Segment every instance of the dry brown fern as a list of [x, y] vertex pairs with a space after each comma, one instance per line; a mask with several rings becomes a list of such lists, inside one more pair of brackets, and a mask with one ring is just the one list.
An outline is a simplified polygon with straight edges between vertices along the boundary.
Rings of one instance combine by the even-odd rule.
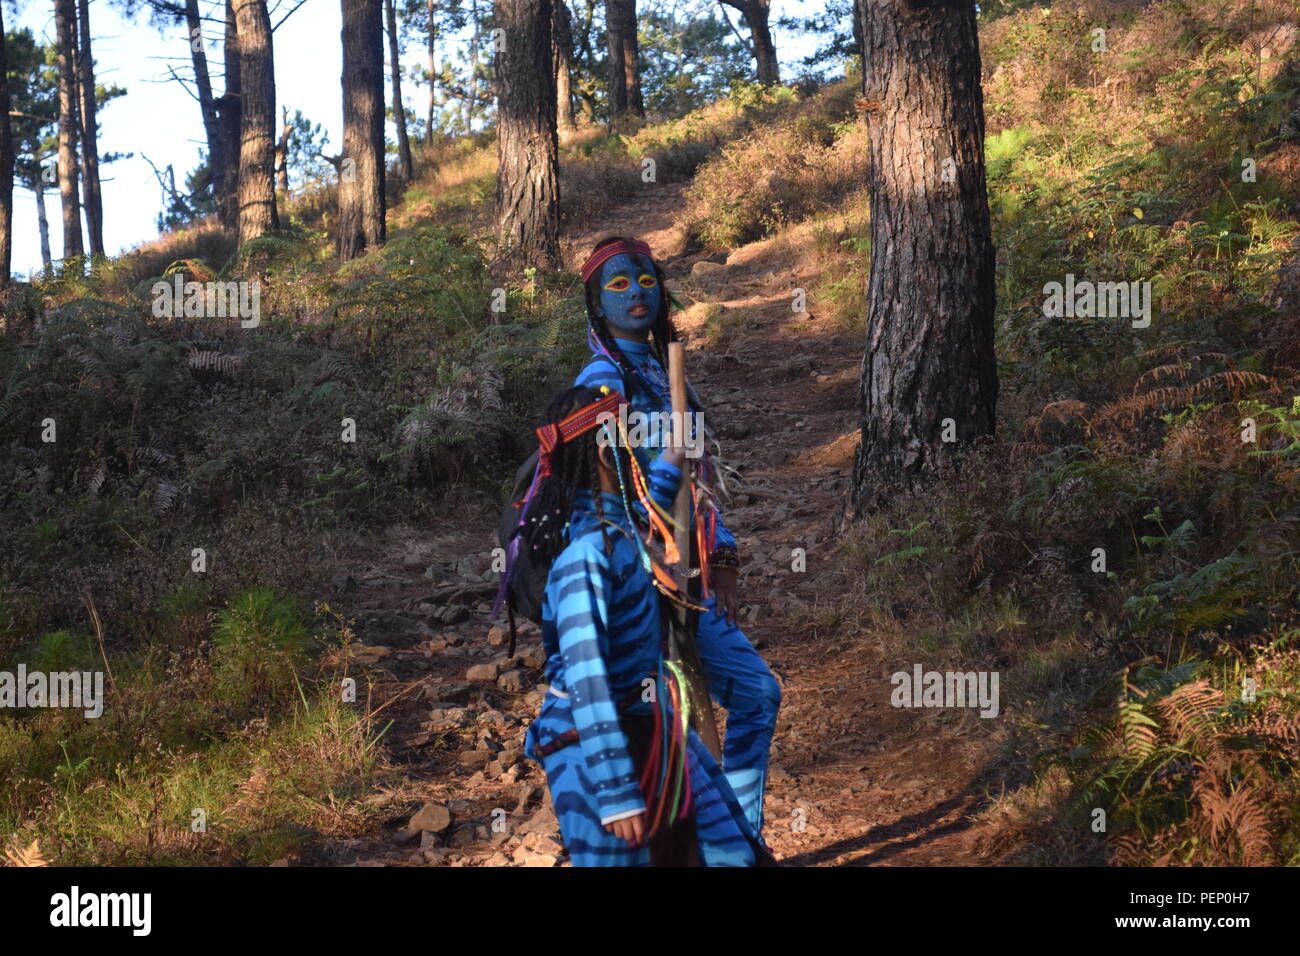
[[1256, 372], [1234, 369], [1231, 369], [1211, 374], [1192, 385], [1188, 390], [1191, 400], [1202, 397], [1213, 389], [1223, 386], [1231, 392], [1234, 398], [1240, 398], [1245, 393], [1257, 387], [1264, 387], [1271, 393], [1276, 393], [1280, 390], [1277, 381], [1271, 376]]
[[1090, 423], [1087, 417], [1089, 406], [1081, 401], [1068, 399], [1055, 401], [1045, 405], [1038, 415], [1027, 420], [1025, 428], [1027, 437], [1038, 443], [1045, 443], [1044, 427], [1050, 419], [1060, 424], [1067, 424], [1073, 421], [1082, 421], [1085, 429], [1089, 429]]
[[1197, 761], [1199, 772], [1193, 784], [1192, 795], [1198, 811], [1191, 817], [1193, 828], [1226, 861], [1239, 861], [1242, 866], [1271, 865], [1274, 861], [1272, 826], [1276, 808], [1272, 799], [1273, 784], [1253, 754], [1244, 758], [1219, 748], [1206, 759]]
[[1176, 376], [1183, 379], [1192, 366], [1186, 362], [1179, 362], [1155, 367], [1143, 373], [1138, 379], [1134, 386], [1135, 391], [1147, 384]]
[[1165, 719], [1169, 737], [1176, 743], [1189, 742], [1198, 748], [1215, 749], [1220, 739], [1220, 734], [1214, 718], [1227, 706], [1223, 694], [1211, 686], [1209, 681], [1202, 679], [1183, 685], [1157, 702], [1157, 709]]
[[184, 258], [171, 263], [163, 274], [165, 279], [178, 272], [188, 273], [194, 281], [203, 282], [208, 282], [215, 278], [215, 273], [204, 263], [200, 260], [192, 258]]
[[[1145, 415], [1158, 409], [1183, 407], [1221, 389], [1227, 391], [1234, 400], [1260, 388], [1275, 394], [1281, 389], [1277, 378], [1261, 373], [1234, 368], [1232, 359], [1224, 353], [1206, 351], [1189, 356], [1183, 346], [1172, 346], [1165, 349], [1147, 351], [1142, 358], [1177, 358], [1146, 370], [1136, 381], [1131, 395], [1110, 403], [1099, 410], [1093, 420], [1093, 424], [1131, 425]], [[1226, 365], [1227, 369], [1196, 377], [1193, 370], [1215, 364]], [[1156, 385], [1163, 381], [1171, 384]]]
[[241, 369], [244, 363], [244, 356], [213, 350], [201, 351], [192, 347], [187, 354], [186, 361], [189, 368], [196, 371], [214, 371], [232, 378]]
[[50, 862], [42, 853], [39, 846], [39, 841], [34, 839], [25, 849], [16, 845], [5, 850], [5, 855], [11, 866], [18, 867], [45, 867], [50, 866]]

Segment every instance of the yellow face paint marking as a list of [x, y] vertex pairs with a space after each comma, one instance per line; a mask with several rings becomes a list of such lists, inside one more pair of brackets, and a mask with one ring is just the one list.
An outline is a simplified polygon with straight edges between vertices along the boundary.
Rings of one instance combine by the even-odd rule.
[[[613, 278], [603, 287], [608, 291], [620, 292], [628, 290], [631, 285], [631, 281], [629, 277], [621, 275]], [[657, 280], [653, 275], [647, 274], [642, 274], [637, 280], [639, 285], [643, 288], [654, 288], [657, 284]]]

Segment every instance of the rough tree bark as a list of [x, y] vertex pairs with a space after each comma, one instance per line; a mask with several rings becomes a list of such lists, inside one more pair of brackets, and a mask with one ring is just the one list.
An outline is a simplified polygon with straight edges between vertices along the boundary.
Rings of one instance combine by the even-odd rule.
[[80, 97], [80, 135], [82, 154], [81, 172], [84, 188], [84, 206], [91, 254], [104, 255], [103, 230], [103, 215], [97, 139], [97, 110], [95, 92], [95, 80], [89, 19], [89, 0], [78, 0], [79, 41], [78, 46], [78, 74]]
[[213, 93], [202, 31], [202, 23], [197, 0], [185, 0], [185, 14], [196, 87], [207, 146], [210, 182], [214, 199], [219, 205], [224, 178], [224, 150], [220, 141], [220, 131], [217, 108]]
[[77, 155], [77, 131], [79, 124], [77, 100], [76, 51], [76, 12], [73, 0], [55, 0], [56, 39], [58, 56], [58, 176], [62, 209], [63, 233], [63, 258], [67, 258], [84, 255], [80, 217], [79, 166]]
[[639, 117], [644, 117], [644, 104], [639, 75], [636, 0], [605, 0], [610, 72], [610, 111], [615, 117], [630, 113]]
[[289, 142], [293, 128], [287, 107], [281, 107], [282, 119], [280, 136], [275, 148], [275, 153], [274, 157], [276, 189], [284, 194], [288, 198], [290, 188], [288, 170], [288, 160]]
[[571, 85], [576, 93], [585, 125], [595, 125], [599, 85], [595, 77], [585, 74], [578, 68], [579, 54], [582, 63], [594, 63], [595, 57], [592, 44], [593, 26], [595, 18], [595, 12], [600, 0], [582, 0], [582, 5], [576, 9], [584, 10], [585, 15], [572, 20], [570, 33], [574, 40], [574, 68], [570, 75]]
[[438, 0], [427, 0], [428, 23], [427, 64], [430, 85], [427, 108], [428, 112], [425, 139], [426, 145], [432, 145], [434, 135], [437, 106], [437, 64], [436, 60], [438, 33], [437, 20]]
[[853, 0], [852, 17], [852, 30], [854, 51], [860, 58], [862, 66], [865, 72], [865, 56], [863, 46], [862, 24], [865, 14], [865, 0]]
[[274, 127], [275, 87], [271, 27], [265, 0], [234, 0], [237, 27], [241, 100], [238, 188], [238, 241], [241, 245], [279, 226], [274, 189]]
[[225, 32], [223, 48], [224, 72], [224, 94], [217, 102], [218, 136], [216, 153], [220, 155], [221, 179], [214, 179], [214, 188], [217, 194], [218, 215], [223, 228], [229, 232], [237, 232], [239, 217], [238, 197], [240, 152], [241, 106], [239, 40], [233, 0], [225, 0]]
[[757, 80], [761, 83], [780, 83], [779, 64], [770, 28], [770, 14], [771, 0], [720, 0], [741, 13], [750, 32], [753, 53], [756, 64]]
[[38, 235], [43, 266], [48, 270], [52, 265], [52, 256], [50, 243], [49, 226], [45, 200], [45, 187], [38, 174], [29, 186], [35, 194], [38, 222]]
[[975, 13], [971, 0], [864, 0], [862, 30], [866, 66], [861, 107], [868, 117], [872, 252], [868, 295], [867, 338], [860, 384], [862, 433], [855, 460], [851, 510], [857, 515], [880, 504], [889, 485], [919, 485], [924, 475], [946, 469], [953, 448], [994, 432], [998, 386], [994, 353], [994, 262], [984, 169], [984, 119]]
[[397, 131], [399, 163], [403, 181], [409, 183], [413, 177], [413, 161], [401, 91], [401, 75], [399, 43], [395, 5], [393, 0], [385, 0], [389, 53], [391, 65], [392, 99], [392, 108]]
[[472, 0], [471, 7], [471, 16], [473, 27], [470, 49], [470, 74], [468, 82], [468, 99], [466, 103], [464, 125], [466, 134], [471, 133], [471, 125], [477, 108], [479, 84], [479, 68], [481, 23], [477, 0]]
[[11, 105], [8, 80], [7, 55], [2, 4], [0, 4], [0, 289], [9, 285], [12, 259], [12, 208], [15, 153], [10, 116]]
[[571, 74], [573, 57], [572, 20], [566, 0], [553, 0], [553, 18], [552, 29], [554, 64], [556, 79], [557, 105], [557, 121], [559, 128], [566, 130], [576, 130], [576, 122], [572, 96]]
[[385, 239], [384, 175], [383, 13], [381, 0], [342, 0], [343, 28], [343, 166], [338, 190], [339, 210], [338, 253], [341, 260], [346, 261], [361, 255], [366, 248], [381, 244]]
[[556, 100], [550, 31], [553, 0], [497, 0], [495, 25], [504, 31], [504, 48], [497, 54], [498, 100], [498, 172], [496, 188], [497, 236], [507, 250], [533, 265], [552, 266], [558, 262], [558, 142], [556, 126]]

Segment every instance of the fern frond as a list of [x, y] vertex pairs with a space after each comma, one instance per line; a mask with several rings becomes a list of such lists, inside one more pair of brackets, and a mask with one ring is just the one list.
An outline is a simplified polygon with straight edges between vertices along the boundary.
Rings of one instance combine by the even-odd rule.
[[194, 258], [183, 258], [173, 262], [163, 271], [163, 278], [168, 278], [177, 273], [182, 272], [192, 276], [197, 282], [209, 282], [215, 278], [215, 272], [201, 260]]
[[244, 365], [245, 356], [213, 350], [200, 351], [192, 347], [187, 354], [186, 359], [187, 366], [191, 369], [197, 371], [210, 371], [219, 373], [233, 378]]
[[1181, 362], [1154, 367], [1143, 373], [1139, 378], [1134, 387], [1135, 391], [1141, 388], [1148, 383], [1152, 383], [1175, 376], [1184, 377], [1191, 367], [1189, 363]]
[[491, 366], [487, 366], [480, 370], [478, 378], [477, 395], [480, 406], [493, 411], [500, 411], [503, 407], [502, 393], [505, 383], [504, 377], [500, 370]]
[[1125, 752], [1140, 761], [1146, 759], [1155, 751], [1159, 724], [1146, 714], [1140, 701], [1126, 700], [1119, 705], [1118, 718]]
[[50, 867], [50, 862], [43, 854], [39, 846], [39, 840], [33, 840], [31, 844], [24, 848], [16, 846], [5, 850], [5, 856], [13, 867]]
[[92, 496], [98, 496], [104, 484], [107, 477], [107, 463], [101, 460], [92, 474], [87, 483], [87, 491]]
[[1222, 693], [1211, 686], [1208, 680], [1203, 679], [1181, 686], [1160, 700], [1156, 705], [1166, 720], [1171, 738], [1176, 742], [1189, 741], [1201, 748], [1211, 747], [1218, 736], [1215, 717], [1224, 709], [1225, 703]]
[[141, 446], [134, 450], [133, 456], [137, 461], [148, 462], [156, 466], [166, 466], [175, 461], [175, 456], [154, 446]]
[[1189, 396], [1193, 399], [1201, 396], [1220, 386], [1224, 386], [1237, 395], [1245, 391], [1260, 387], [1269, 389], [1274, 392], [1278, 392], [1278, 382], [1270, 376], [1255, 372], [1240, 370], [1228, 370], [1210, 375], [1190, 387]]

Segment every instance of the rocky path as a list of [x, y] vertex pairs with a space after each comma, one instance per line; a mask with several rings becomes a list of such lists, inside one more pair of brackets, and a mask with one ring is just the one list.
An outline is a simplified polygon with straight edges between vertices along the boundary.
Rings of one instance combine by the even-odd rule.
[[[819, 609], [834, 609], [846, 599], [826, 580], [834, 539], [832, 527], [850, 475], [860, 340], [790, 308], [792, 289], [810, 283], [819, 264], [775, 240], [748, 245], [725, 258], [688, 254], [676, 219], [682, 191], [669, 187], [638, 208], [634, 225], [615, 216], [572, 235], [567, 254], [574, 265], [599, 236], [636, 231], [666, 263], [677, 294], [692, 305], [679, 323], [692, 339], [687, 365], [723, 440], [724, 460], [734, 471], [727, 517], [746, 557], [741, 580], [743, 626], [783, 682], [784, 702], [772, 754], [765, 837], [785, 865], [921, 865], [974, 863], [972, 814], [983, 802], [972, 782], [983, 748], [967, 725], [937, 728], [889, 705], [889, 675], [900, 665], [876, 636], [862, 629], [818, 627]], [[336, 578], [335, 604], [357, 620], [357, 662], [383, 678], [377, 692], [393, 725], [386, 736], [389, 758], [404, 774], [401, 785], [370, 797], [388, 816], [384, 830], [320, 850], [319, 861], [363, 865], [554, 866], [565, 862], [558, 829], [546, 801], [544, 775], [521, 754], [523, 734], [541, 699], [542, 653], [536, 628], [525, 623], [517, 653], [507, 658], [504, 631], [487, 620], [495, 576], [489, 570], [497, 508], [487, 499], [466, 496], [446, 504], [447, 524], [433, 529], [397, 526], [348, 557]]]

